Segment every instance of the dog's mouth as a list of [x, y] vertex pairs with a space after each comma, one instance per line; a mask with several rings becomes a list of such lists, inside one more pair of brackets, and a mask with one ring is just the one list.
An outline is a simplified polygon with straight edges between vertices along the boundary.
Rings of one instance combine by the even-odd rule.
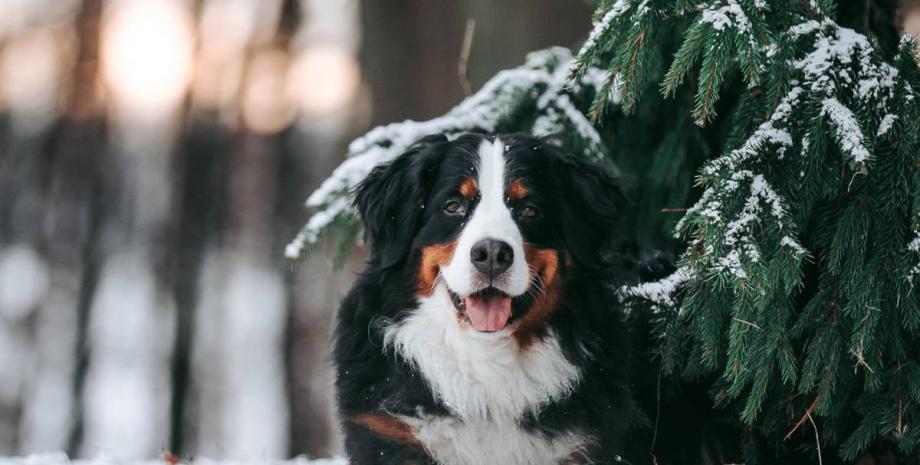
[[505, 328], [508, 324], [512, 314], [512, 298], [501, 290], [490, 286], [465, 297], [461, 297], [448, 289], [453, 305], [459, 314], [476, 330], [482, 332], [496, 332]]

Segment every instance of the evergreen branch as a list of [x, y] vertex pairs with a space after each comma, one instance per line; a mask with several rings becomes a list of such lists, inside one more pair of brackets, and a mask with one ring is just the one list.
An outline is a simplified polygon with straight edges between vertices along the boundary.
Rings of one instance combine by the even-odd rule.
[[662, 94], [673, 97], [678, 87], [699, 59], [701, 55], [706, 36], [707, 29], [702, 22], [696, 22], [685, 34], [685, 38], [679, 50], [675, 53], [675, 57], [662, 82], [661, 89]]
[[715, 104], [726, 72], [731, 65], [733, 48], [730, 42], [722, 40], [718, 35], [712, 35], [707, 39], [696, 96], [696, 104], [693, 111], [693, 118], [699, 126], [703, 126], [715, 116]]
[[631, 4], [630, 0], [616, 0], [616, 2], [607, 7], [607, 11], [596, 21], [588, 37], [580, 49], [570, 69], [569, 80], [574, 81], [580, 79], [591, 64], [596, 55], [610, 47], [614, 43], [613, 32], [613, 28], [616, 20], [622, 16], [631, 8]]
[[[620, 73], [622, 77], [621, 84], [618, 90], [622, 96], [624, 111], [628, 112], [633, 109], [637, 100], [638, 88], [640, 80], [639, 75], [640, 53], [642, 49], [645, 39], [646, 30], [640, 27], [631, 42], [628, 49], [629, 57], [625, 67]], [[606, 97], [601, 96], [602, 100], [596, 101], [594, 106], [591, 111], [593, 117], [598, 116], [606, 104]]]
[[816, 397], [808, 407], [804, 415], [797, 421], [789, 432], [784, 436], [784, 440], [788, 441], [792, 436], [804, 423], [811, 415], [815, 410], [817, 406], [818, 400]]
[[[348, 227], [357, 217], [351, 205], [353, 188], [377, 165], [388, 162], [403, 152], [418, 139], [430, 134], [443, 133], [451, 137], [467, 132], [533, 132], [538, 136], [565, 134], [559, 141], [571, 151], [593, 160], [613, 164], [607, 160], [607, 150], [597, 131], [587, 119], [581, 102], [594, 96], [603, 86], [605, 71], [592, 67], [585, 69], [579, 80], [573, 82], [568, 79], [573, 58], [569, 50], [557, 47], [528, 54], [524, 66], [500, 72], [475, 93], [461, 102], [446, 114], [428, 121], [405, 121], [375, 128], [349, 145], [347, 158], [307, 200], [307, 206], [319, 209], [286, 248], [285, 255], [294, 260], [315, 249], [315, 245], [333, 229], [340, 231], [343, 237], [353, 238], [357, 235]], [[339, 258], [347, 251], [346, 243], [338, 242]]]

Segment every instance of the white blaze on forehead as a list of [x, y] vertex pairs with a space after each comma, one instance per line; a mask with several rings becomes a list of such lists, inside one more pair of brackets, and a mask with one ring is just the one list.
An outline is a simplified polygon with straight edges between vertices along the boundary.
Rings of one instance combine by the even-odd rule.
[[442, 274], [451, 290], [464, 297], [488, 286], [471, 262], [470, 255], [471, 250], [480, 240], [493, 239], [508, 243], [514, 254], [512, 265], [493, 285], [511, 296], [523, 294], [529, 286], [529, 272], [524, 255], [522, 236], [505, 201], [505, 171], [506, 165], [504, 145], [497, 137], [492, 143], [485, 139], [480, 146], [477, 184], [479, 189], [480, 199], [475, 207], [468, 223], [464, 226], [451, 261], [448, 265], [442, 268]]

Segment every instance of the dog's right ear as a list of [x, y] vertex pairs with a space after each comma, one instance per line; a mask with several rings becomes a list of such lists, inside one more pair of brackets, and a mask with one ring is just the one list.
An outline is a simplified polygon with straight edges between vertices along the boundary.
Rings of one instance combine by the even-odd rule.
[[438, 163], [446, 150], [449, 141], [445, 135], [439, 134], [426, 137], [413, 144], [408, 150], [389, 163], [377, 166], [356, 188], [355, 204], [364, 225], [365, 241], [369, 245], [371, 263], [377, 263], [386, 268], [395, 265], [407, 256], [412, 242], [418, 229], [427, 194], [437, 173]]

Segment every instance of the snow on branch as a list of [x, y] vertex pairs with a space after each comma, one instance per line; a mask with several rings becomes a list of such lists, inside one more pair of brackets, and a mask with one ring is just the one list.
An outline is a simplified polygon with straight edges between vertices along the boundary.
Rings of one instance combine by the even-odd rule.
[[[568, 70], [574, 58], [568, 49], [556, 47], [528, 54], [524, 66], [499, 72], [477, 92], [463, 101], [443, 116], [426, 121], [405, 121], [375, 128], [349, 145], [347, 158], [306, 201], [307, 206], [319, 209], [287, 247], [284, 254], [291, 259], [300, 257], [306, 247], [317, 242], [321, 236], [343, 218], [355, 218], [355, 213], [351, 205], [353, 188], [377, 165], [391, 161], [424, 136], [440, 133], [453, 137], [468, 132], [527, 132], [539, 136], [565, 135], [578, 140], [572, 149], [581, 151], [580, 155], [596, 160], [605, 159], [607, 151], [597, 131], [574, 101], [574, 97], [586, 93], [593, 96], [603, 84], [606, 75], [601, 69], [589, 68], [577, 82], [569, 82]], [[534, 119], [521, 118], [520, 111], [535, 112]]]
[[704, 174], [713, 175], [724, 169], [728, 172], [737, 171], [741, 165], [757, 155], [768, 144], [776, 147], [776, 153], [779, 158], [783, 157], [787, 148], [793, 145], [792, 137], [787, 130], [777, 127], [778, 124], [785, 124], [801, 100], [802, 88], [797, 86], [791, 89], [774, 111], [769, 120], [761, 124], [755, 132], [747, 139], [741, 147], [732, 151], [728, 154], [718, 158], [707, 164], [703, 170]]
[[[813, 45], [792, 62], [794, 73], [791, 77], [790, 88], [769, 116], [739, 146], [706, 164], [699, 177], [706, 188], [702, 196], [677, 225], [677, 233], [692, 235], [690, 247], [700, 258], [696, 266], [718, 274], [726, 272], [744, 281], [762, 260], [761, 250], [767, 243], [780, 245], [777, 252], [793, 260], [800, 260], [808, 254], [795, 238], [794, 224], [783, 220], [790, 209], [781, 193], [768, 183], [766, 174], [777, 171], [769, 167], [784, 163], [801, 164], [801, 157], [788, 158], [786, 153], [794, 148], [798, 154], [808, 155], [803, 149], [817, 131], [828, 132], [827, 136], [836, 141], [841, 153], [863, 173], [872, 155], [872, 141], [867, 134], [879, 137], [887, 133], [895, 122], [889, 102], [893, 100], [898, 74], [895, 68], [879, 58], [867, 38], [828, 19], [806, 21], [790, 28], [785, 35], [792, 40], [811, 40]], [[730, 2], [704, 17], [714, 21], [713, 27], [727, 27], [733, 9]], [[866, 112], [884, 115], [876, 131], [867, 133], [859, 116]], [[806, 118], [809, 114], [827, 118], [830, 124], [823, 127]], [[802, 148], [793, 144], [800, 136], [803, 142]], [[768, 48], [776, 48], [778, 43], [771, 43]], [[739, 189], [749, 185], [749, 192]]]
[[650, 11], [649, 0], [617, 0], [609, 8], [594, 24], [588, 37], [579, 50], [575, 58], [569, 65], [568, 76], [574, 80], [590, 70], [590, 65], [597, 55], [610, 49], [616, 42], [615, 38], [618, 25], [623, 21], [629, 20], [633, 22], [637, 22]]
[[736, 29], [741, 33], [749, 33], [751, 29], [751, 23], [741, 6], [734, 0], [728, 0], [725, 4], [718, 7], [709, 7], [703, 10], [702, 15], [702, 21], [710, 24], [715, 30], [720, 31], [731, 26]]
[[907, 253], [912, 256], [912, 265], [907, 273], [907, 277], [910, 282], [917, 276], [920, 275], [920, 225], [915, 224], [913, 232], [913, 239], [906, 245]]
[[883, 118], [880, 124], [877, 131], [877, 136], [880, 137], [886, 135], [893, 126], [897, 119], [897, 115], [888, 113]]
[[827, 116], [833, 121], [836, 130], [835, 135], [843, 151], [851, 156], [854, 162], [858, 163], [862, 163], [869, 159], [870, 153], [864, 144], [864, 137], [859, 125], [853, 113], [835, 98], [827, 98], [822, 101], [822, 115]]
[[[717, 260], [719, 270], [726, 270], [740, 278], [746, 278], [748, 274], [744, 270], [745, 261], [751, 263], [759, 261], [760, 253], [755, 241], [748, 235], [755, 223], [764, 220], [761, 204], [769, 206], [768, 212], [772, 217], [771, 223], [781, 228], [786, 210], [780, 197], [761, 174], [755, 173], [753, 169], [764, 155], [775, 153], [777, 159], [782, 159], [786, 150], [793, 145], [792, 137], [784, 127], [802, 101], [803, 88], [795, 85], [780, 102], [768, 120], [760, 125], [740, 147], [708, 163], [702, 170], [702, 175], [711, 183], [697, 203], [691, 207], [676, 227], [678, 234], [685, 232], [692, 221], [703, 221], [697, 224], [717, 225], [724, 231], [720, 249], [725, 248], [727, 252]], [[735, 215], [727, 210], [728, 201], [743, 183], [750, 183], [750, 193], [744, 202], [742, 211]], [[784, 237], [793, 242], [788, 231]], [[711, 252], [715, 251], [713, 247], [706, 247]]]
[[617, 293], [621, 302], [627, 303], [631, 301], [645, 301], [651, 303], [655, 308], [668, 307], [672, 308], [676, 306], [676, 294], [682, 285], [690, 280], [691, 274], [689, 268], [681, 267], [670, 275], [657, 281], [642, 283], [632, 286], [623, 286], [619, 288]]
[[598, 39], [609, 35], [615, 19], [624, 14], [631, 6], [629, 0], [618, 0], [594, 25], [588, 37], [582, 46], [578, 54], [578, 60], [586, 62], [590, 61], [599, 50], [599, 46]]
[[796, 35], [805, 35], [817, 32], [814, 49], [803, 58], [795, 63], [795, 68], [804, 72], [804, 81], [811, 83], [811, 91], [828, 96], [838, 91], [838, 86], [848, 87], [857, 84], [857, 95], [863, 100], [875, 97], [879, 98], [884, 106], [892, 96], [897, 70], [888, 63], [874, 58], [874, 50], [867, 37], [850, 29], [842, 27], [827, 19], [820, 23], [812, 20], [793, 27], [792, 32]]

